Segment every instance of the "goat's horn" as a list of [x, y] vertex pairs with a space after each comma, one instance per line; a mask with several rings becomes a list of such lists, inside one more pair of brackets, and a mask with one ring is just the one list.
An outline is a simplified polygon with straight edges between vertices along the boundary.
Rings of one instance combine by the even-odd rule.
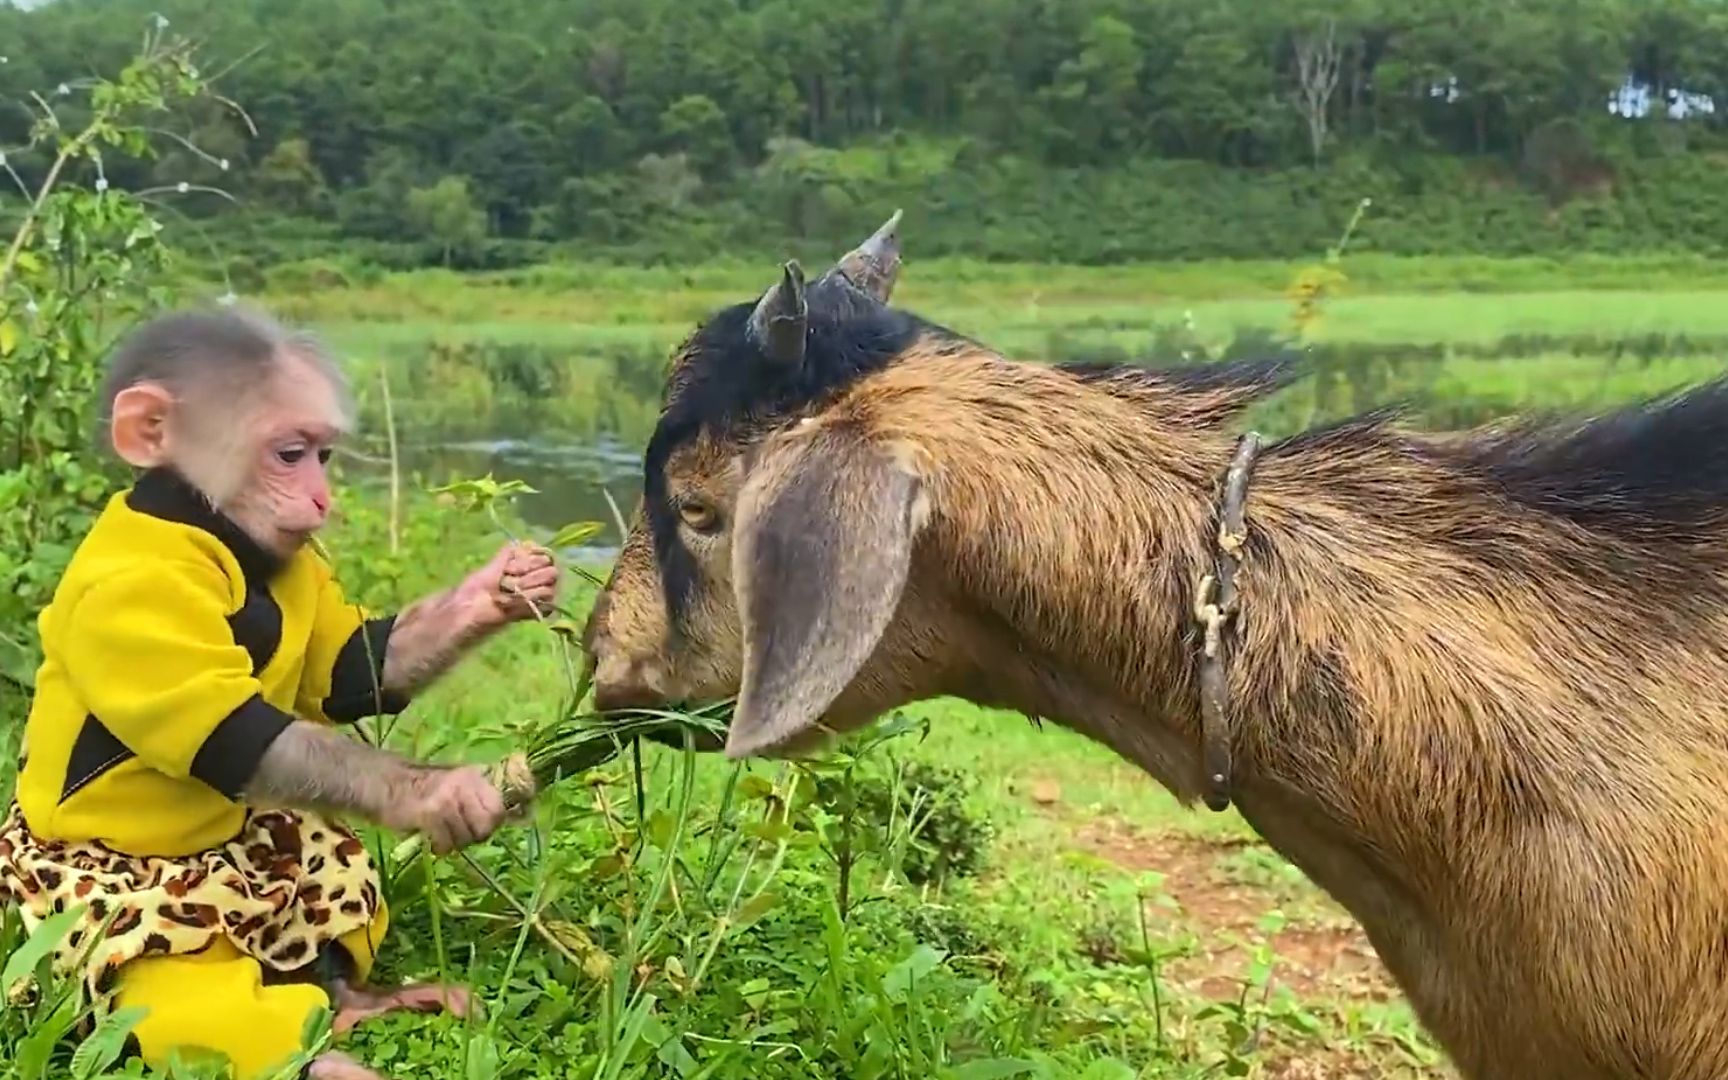
[[797, 260], [792, 260], [783, 265], [783, 278], [764, 293], [752, 314], [750, 324], [752, 333], [766, 354], [776, 360], [789, 365], [801, 364], [804, 354], [808, 313], [804, 290], [804, 274]]
[[882, 302], [886, 303], [896, 283], [901, 263], [898, 230], [903, 214], [898, 208], [889, 219], [870, 237], [839, 260], [835, 268], [856, 287]]

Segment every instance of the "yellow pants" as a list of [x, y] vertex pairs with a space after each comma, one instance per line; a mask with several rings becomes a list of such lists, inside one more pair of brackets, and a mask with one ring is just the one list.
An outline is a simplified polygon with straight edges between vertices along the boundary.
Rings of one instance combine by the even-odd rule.
[[[177, 956], [153, 956], [131, 961], [119, 970], [115, 1007], [149, 1010], [132, 1031], [146, 1064], [163, 1067], [174, 1050], [194, 1048], [225, 1054], [230, 1059], [235, 1080], [261, 1080], [278, 1077], [291, 1058], [301, 1051], [304, 1028], [314, 1011], [332, 1006], [326, 990], [313, 982], [264, 986], [259, 962], [241, 953], [225, 938], [199, 953]], [[367, 979], [388, 926], [388, 914], [382, 900], [372, 925], [337, 939], [353, 959], [357, 979]]]

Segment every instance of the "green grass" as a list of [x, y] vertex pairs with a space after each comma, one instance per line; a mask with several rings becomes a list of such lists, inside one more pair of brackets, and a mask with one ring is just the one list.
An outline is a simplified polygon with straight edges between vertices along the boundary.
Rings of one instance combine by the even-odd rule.
[[[1366, 256], [1345, 261], [1348, 281], [1306, 333], [1319, 359], [1341, 372], [1324, 399], [1280, 422], [1305, 423], [1395, 399], [1415, 404], [1420, 419], [1447, 426], [1476, 423], [1524, 407], [1594, 407], [1669, 390], [1717, 373], [1728, 353], [1728, 271], [1698, 259], [1416, 260]], [[660, 380], [668, 358], [697, 322], [719, 307], [752, 299], [767, 281], [763, 267], [726, 264], [675, 270], [566, 265], [470, 277], [435, 272], [371, 275], [345, 285], [277, 280], [266, 301], [330, 335], [356, 372], [369, 429], [380, 428], [378, 374], [388, 373], [403, 425], [416, 436], [473, 438], [504, 430], [567, 443], [614, 432], [629, 446], [644, 442], [657, 411]], [[1289, 332], [1290, 284], [1303, 267], [1276, 262], [1106, 268], [1046, 267], [918, 260], [913, 237], [896, 301], [1020, 359], [1046, 361], [1098, 355], [1126, 358], [1172, 355], [1184, 343], [1214, 354], [1239, 334]], [[511, 386], [525, 365], [543, 373], [528, 385]]]
[[[1669, 332], [1677, 326], [1699, 335], [1728, 335], [1728, 291], [1717, 292], [1572, 291], [1536, 294], [1347, 296], [1333, 301], [1314, 338], [1324, 342], [1484, 344], [1515, 335], [1585, 335], [1614, 338]], [[1285, 327], [1289, 302], [1279, 297], [1189, 301], [1063, 297], [1032, 292], [978, 300], [948, 296], [923, 301], [909, 288], [902, 302], [921, 314], [1019, 358], [1038, 359], [1050, 355], [1055, 339], [1086, 347], [1110, 345], [1132, 350], [1144, 348], [1157, 328], [1191, 320], [1203, 335], [1227, 335], [1234, 327]], [[310, 307], [311, 316], [346, 350], [360, 354], [389, 352], [438, 340], [529, 344], [573, 350], [641, 349], [664, 352], [681, 340], [700, 317], [750, 294], [743, 291], [713, 296], [713, 305], [687, 305], [689, 318], [674, 317], [674, 312], [642, 311], [640, 320], [622, 321], [618, 312], [588, 313], [596, 321], [584, 321], [580, 309], [554, 320], [533, 312], [521, 319], [438, 317], [372, 322], [332, 316]]]
[[[417, 274], [397, 275], [373, 286], [266, 294], [273, 304], [325, 327], [344, 347], [364, 354], [438, 339], [536, 343], [557, 348], [670, 348], [712, 309], [754, 297], [771, 278], [755, 268], [747, 272], [690, 274], [690, 284], [658, 281], [659, 275], [613, 271], [592, 285], [578, 277], [528, 285]], [[1221, 283], [1080, 268], [1031, 269], [986, 282], [944, 276], [943, 268], [910, 262], [897, 293], [896, 302], [1016, 355], [1037, 359], [1056, 335], [1133, 347], [1155, 328], [1190, 318], [1207, 334], [1227, 333], [1233, 326], [1285, 327], [1290, 305], [1283, 293], [1296, 268], [1283, 267]], [[1353, 277], [1344, 294], [1330, 301], [1316, 340], [1382, 343], [1482, 343], [1517, 334], [1628, 336], [1683, 328], [1692, 334], [1728, 334], [1728, 275], [1713, 271], [1686, 282], [1618, 280], [1597, 288], [1540, 288], [1514, 277], [1506, 287], [1474, 292], [1441, 289], [1396, 278]]]
[[[1547, 403], [1587, 405], [1666, 390], [1720, 370], [1728, 345], [1728, 271], [1696, 260], [1572, 261], [1403, 260], [1371, 256], [1345, 262], [1350, 278], [1308, 331], [1306, 341], [1356, 358], [1395, 357], [1415, 347], [1436, 353], [1375, 391], [1389, 397], [1442, 393], [1450, 405], [1480, 399], [1478, 413]], [[718, 265], [681, 270], [556, 266], [498, 275], [401, 274], [347, 287], [313, 287], [267, 293], [266, 300], [328, 333], [369, 385], [383, 366], [404, 399], [433, 412], [450, 403], [481, 424], [494, 402], [428, 385], [422, 358], [433, 344], [534, 350], [565, 380], [563, 402], [544, 422], [590, 435], [608, 423], [637, 442], [646, 437], [665, 360], [698, 321], [721, 306], [750, 299], [765, 285], [764, 268]], [[918, 262], [912, 245], [896, 301], [1020, 359], [1044, 361], [1098, 354], [1145, 358], [1185, 339], [1215, 351], [1241, 332], [1288, 333], [1295, 264], [1267, 263], [1108, 268], [999, 266], [951, 261]], [[620, 397], [619, 381], [628, 382], [625, 420], [591, 417], [597, 400]]]

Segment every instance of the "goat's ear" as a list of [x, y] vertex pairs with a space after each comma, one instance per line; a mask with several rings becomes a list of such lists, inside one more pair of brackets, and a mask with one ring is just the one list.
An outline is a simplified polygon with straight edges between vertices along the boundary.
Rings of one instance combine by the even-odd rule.
[[771, 751], [806, 733], [862, 668], [895, 614], [907, 579], [912, 549], [925, 515], [922, 484], [908, 456], [871, 441], [854, 427], [827, 427], [796, 433], [788, 445], [769, 451], [739, 496], [732, 548], [733, 570], [744, 650], [740, 694], [726, 749], [729, 757], [740, 758]]

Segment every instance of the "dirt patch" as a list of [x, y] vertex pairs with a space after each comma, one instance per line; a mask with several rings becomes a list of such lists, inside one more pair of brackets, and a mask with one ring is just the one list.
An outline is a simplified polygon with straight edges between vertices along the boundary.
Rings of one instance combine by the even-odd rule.
[[1126, 869], [1163, 874], [1162, 891], [1177, 903], [1174, 911], [1162, 904], [1148, 910], [1149, 918], [1166, 921], [1177, 916], [1199, 941], [1197, 953], [1172, 961], [1164, 972], [1168, 978], [1210, 999], [1226, 1000], [1238, 997], [1258, 946], [1269, 943], [1274, 954], [1273, 981], [1304, 998], [1388, 1001], [1398, 993], [1358, 926], [1308, 884], [1301, 887], [1313, 896], [1307, 904], [1324, 912], [1321, 918], [1293, 918], [1269, 932], [1260, 923], [1281, 902], [1266, 886], [1234, 879], [1225, 860], [1252, 842], [1210, 840], [1173, 833], [1144, 833], [1119, 820], [1097, 819], [1076, 823], [1073, 834], [1076, 846]]
[[[1380, 1055], [1379, 1039], [1346, 1038], [1323, 1017], [1334, 1008], [1344, 1013], [1397, 999], [1400, 994], [1359, 927], [1343, 909], [1252, 836], [1201, 837], [1169, 829], [1142, 829], [1114, 816], [1098, 816], [1034, 794], [1037, 777], [1022, 793], [1037, 814], [1060, 823], [1063, 835], [1074, 848], [1135, 873], [1152, 871], [1160, 876], [1159, 894], [1148, 899], [1145, 914], [1154, 933], [1176, 942], [1192, 941], [1191, 951], [1163, 962], [1158, 975], [1164, 984], [1193, 996], [1224, 1004], [1240, 1000], [1260, 948], [1271, 948], [1270, 991], [1274, 1007], [1287, 993], [1324, 1025], [1323, 1032], [1305, 1036], [1275, 1021], [1259, 1051], [1259, 1076], [1272, 1080], [1358, 1080], [1411, 1077], [1457, 1080], [1449, 1069], [1415, 1066]], [[1082, 946], [1104, 958], [1120, 951], [1108, 940], [1089, 940]], [[1266, 919], [1278, 911], [1282, 920]]]
[[[1447, 1065], [1418, 1064], [1403, 1041], [1420, 1033], [1381, 1027], [1385, 1015], [1371, 1011], [1402, 996], [1356, 923], [1342, 908], [1250, 833], [1199, 836], [1160, 821], [1148, 827], [1066, 802], [1059, 787], [1045, 775], [1020, 776], [1011, 788], [1037, 816], [1058, 826], [1060, 844], [1136, 874], [1158, 874], [1159, 887], [1147, 897], [1144, 913], [1152, 936], [1176, 951], [1159, 965], [1158, 982], [1185, 997], [1231, 1006], [1249, 992], [1249, 1004], [1267, 1025], [1259, 1029], [1253, 1075], [1270, 1080], [1459, 1080]], [[1140, 933], [1117, 918], [1109, 918], [1081, 930], [1079, 949], [1102, 965], [1125, 963]], [[1262, 949], [1272, 964], [1266, 988], [1250, 985]]]

